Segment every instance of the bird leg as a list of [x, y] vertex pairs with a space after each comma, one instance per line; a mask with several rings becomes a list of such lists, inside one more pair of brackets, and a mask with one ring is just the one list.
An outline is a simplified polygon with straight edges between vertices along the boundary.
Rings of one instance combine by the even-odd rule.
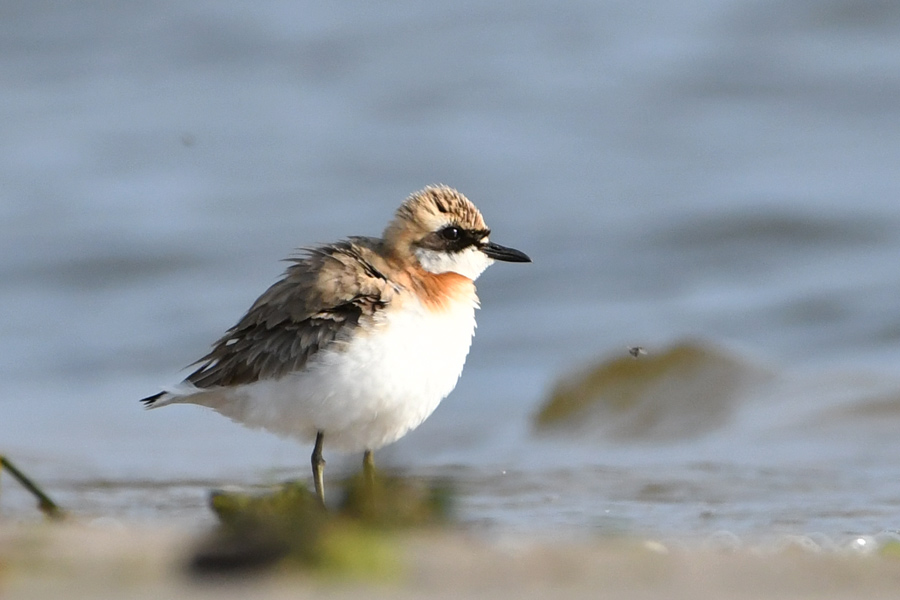
[[367, 487], [370, 492], [374, 490], [375, 476], [375, 468], [373, 454], [371, 450], [366, 450], [363, 459], [363, 473], [365, 482]]
[[318, 431], [313, 452], [311, 458], [312, 469], [316, 494], [323, 505], [325, 504], [324, 489], [324, 471], [325, 461], [322, 456], [322, 450], [324, 435], [323, 431]]

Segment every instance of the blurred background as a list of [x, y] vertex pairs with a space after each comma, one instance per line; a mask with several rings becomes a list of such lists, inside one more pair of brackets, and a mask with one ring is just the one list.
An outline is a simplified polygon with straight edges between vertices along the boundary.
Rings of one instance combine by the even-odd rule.
[[[438, 181], [458, 188], [481, 208], [497, 242], [527, 251], [534, 265], [494, 265], [479, 281], [479, 327], [463, 378], [455, 391], [421, 428], [377, 455], [380, 465], [458, 481], [463, 521], [498, 528], [754, 535], [777, 531], [842, 535], [871, 534], [900, 527], [900, 375], [900, 36], [900, 3], [881, 0], [757, 0], [498, 2], [178, 2], [4, 2], [0, 15], [0, 450], [37, 478], [65, 506], [82, 514], [140, 519], [205, 519], [208, 487], [307, 477], [309, 447], [232, 424], [204, 408], [179, 406], [146, 413], [137, 400], [175, 381], [281, 272], [294, 248], [351, 235], [379, 235], [399, 203], [412, 191]], [[675, 406], [660, 392], [618, 408], [618, 417], [660, 425], [619, 429], [597, 412], [598, 427], [536, 429], [535, 418], [557, 383], [642, 345], [650, 361], [687, 339], [740, 378], [741, 385], [694, 395], [697, 378], [670, 384], [681, 395]], [[0, 501], [0, 514], [30, 515], [32, 501], [7, 483]], [[356, 467], [359, 457], [328, 456], [330, 474]], [[655, 435], [670, 420], [691, 424], [676, 435]]]

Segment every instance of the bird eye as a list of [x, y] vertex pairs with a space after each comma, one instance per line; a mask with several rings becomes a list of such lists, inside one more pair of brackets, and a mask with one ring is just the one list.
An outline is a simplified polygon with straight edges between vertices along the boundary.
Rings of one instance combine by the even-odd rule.
[[444, 227], [440, 232], [441, 237], [446, 240], [453, 241], [459, 239], [461, 232], [459, 228], [453, 226]]

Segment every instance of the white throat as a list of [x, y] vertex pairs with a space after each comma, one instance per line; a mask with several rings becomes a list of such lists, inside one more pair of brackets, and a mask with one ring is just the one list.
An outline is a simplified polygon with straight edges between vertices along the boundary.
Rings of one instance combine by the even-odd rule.
[[421, 248], [415, 249], [415, 255], [422, 267], [430, 273], [439, 274], [449, 272], [453, 272], [475, 281], [485, 269], [495, 261], [473, 246], [471, 246], [459, 252], [451, 253]]

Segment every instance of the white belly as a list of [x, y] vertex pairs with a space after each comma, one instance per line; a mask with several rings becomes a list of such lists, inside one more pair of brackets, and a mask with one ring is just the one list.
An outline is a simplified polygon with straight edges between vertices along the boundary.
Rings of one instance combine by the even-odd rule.
[[221, 389], [184, 396], [176, 401], [206, 405], [247, 426], [263, 428], [277, 434], [310, 440], [323, 430], [326, 448], [352, 452], [373, 450], [395, 441], [422, 423], [454, 388], [462, 370], [475, 329], [474, 304], [459, 303], [438, 314], [430, 312], [417, 303], [412, 302], [390, 315], [389, 323], [383, 322], [375, 333], [357, 336], [342, 348], [318, 353], [304, 370], [276, 380], [261, 381], [227, 390]]

